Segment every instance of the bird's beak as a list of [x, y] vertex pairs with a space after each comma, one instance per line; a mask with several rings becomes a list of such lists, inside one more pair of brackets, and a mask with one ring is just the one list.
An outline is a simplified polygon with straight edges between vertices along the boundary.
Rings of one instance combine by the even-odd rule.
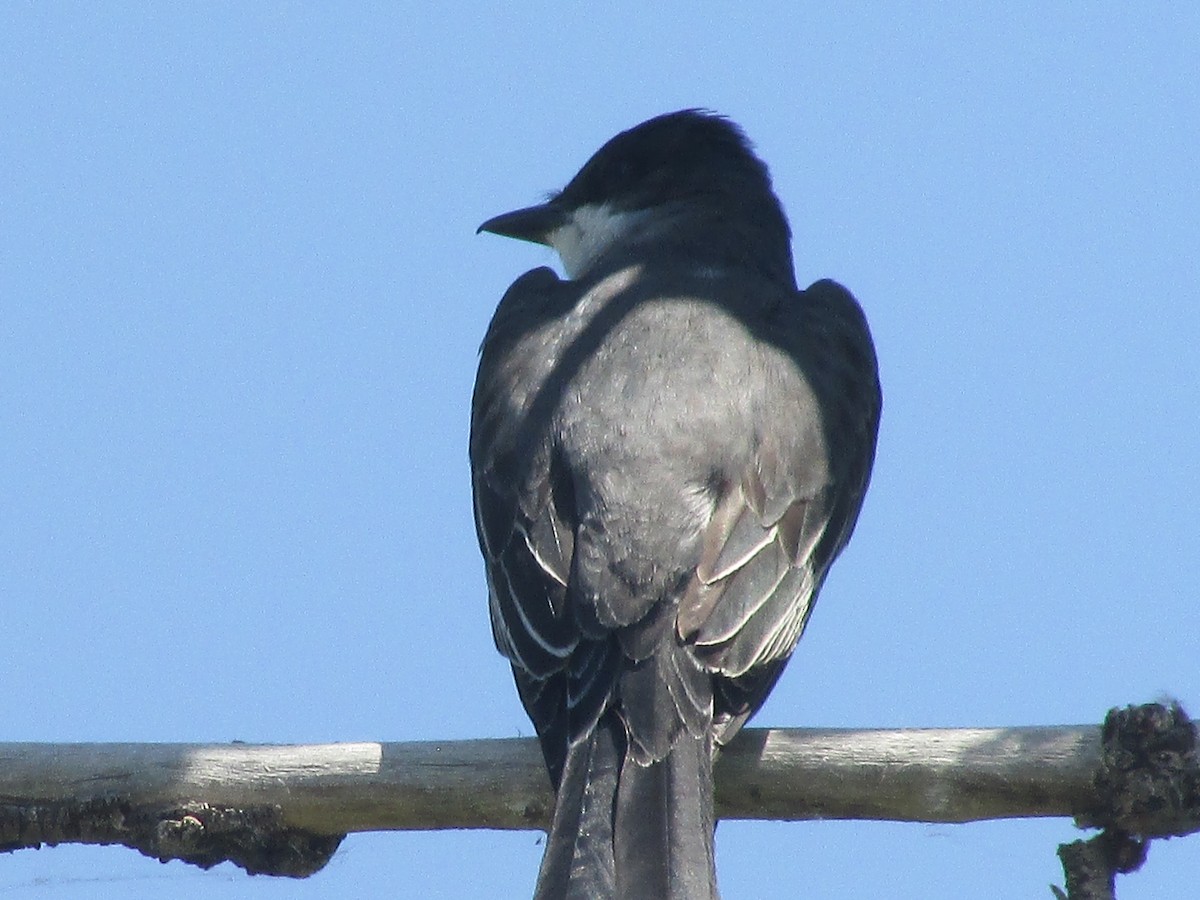
[[485, 231], [499, 235], [542, 244], [550, 246], [550, 236], [565, 224], [569, 217], [569, 213], [553, 200], [546, 203], [502, 214], [485, 221], [478, 229], [477, 234]]

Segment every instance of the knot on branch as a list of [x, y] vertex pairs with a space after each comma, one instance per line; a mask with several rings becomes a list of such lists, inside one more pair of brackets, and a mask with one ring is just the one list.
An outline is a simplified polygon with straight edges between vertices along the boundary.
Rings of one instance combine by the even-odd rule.
[[1091, 839], [1060, 845], [1058, 852], [1066, 878], [1066, 893], [1054, 888], [1055, 895], [1063, 900], [1115, 900], [1115, 875], [1136, 871], [1145, 861], [1151, 838], [1177, 836], [1200, 830], [1200, 759], [1196, 727], [1178, 703], [1141, 705], [1109, 710], [1102, 729], [1101, 764], [1093, 779], [1096, 795], [1096, 808], [1076, 818], [1080, 827], [1099, 827], [1105, 830]]
[[1094, 781], [1101, 807], [1094, 817], [1081, 817], [1080, 825], [1115, 829], [1143, 838], [1178, 836], [1200, 830], [1200, 758], [1196, 728], [1177, 702], [1170, 705], [1150, 704], [1111, 710], [1106, 717], [1103, 729], [1102, 762]]

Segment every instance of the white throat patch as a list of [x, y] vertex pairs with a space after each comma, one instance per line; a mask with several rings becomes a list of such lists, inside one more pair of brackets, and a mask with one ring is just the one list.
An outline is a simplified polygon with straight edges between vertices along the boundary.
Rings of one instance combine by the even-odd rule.
[[587, 204], [575, 210], [570, 220], [549, 236], [549, 243], [559, 255], [568, 277], [574, 279], [585, 272], [590, 265], [606, 251], [629, 235], [641, 217], [639, 212], [616, 212], [606, 204], [595, 205]]

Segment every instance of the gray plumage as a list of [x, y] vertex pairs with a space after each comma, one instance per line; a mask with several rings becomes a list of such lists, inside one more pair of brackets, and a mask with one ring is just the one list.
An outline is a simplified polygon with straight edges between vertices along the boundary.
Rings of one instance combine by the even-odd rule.
[[789, 229], [764, 167], [736, 125], [711, 113], [684, 111], [652, 119], [612, 139], [547, 203], [491, 219], [480, 229], [544, 243], [559, 249], [571, 281], [543, 267], [522, 275], [505, 294], [485, 337], [473, 403], [470, 447], [477, 527], [487, 567], [492, 627], [498, 649], [511, 661], [520, 696], [537, 730], [557, 798], [536, 898], [714, 898], [712, 756], [762, 703], [797, 644], [829, 566], [850, 537], [868, 483], [881, 405], [873, 347], [864, 317], [850, 293], [830, 280], [797, 291], [792, 270]]

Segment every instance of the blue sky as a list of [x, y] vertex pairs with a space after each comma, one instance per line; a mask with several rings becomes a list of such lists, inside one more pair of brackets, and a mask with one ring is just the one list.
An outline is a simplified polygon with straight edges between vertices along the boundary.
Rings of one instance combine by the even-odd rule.
[[[853, 544], [835, 568], [797, 656], [755, 724], [781, 726], [969, 726], [1099, 722], [1108, 707], [1173, 695], [1200, 710], [1200, 426], [1200, 177], [1200, 13], [1165, 4], [852, 5], [834, 10], [619, 3], [574, 14], [546, 2], [500, 10], [379, 3], [325, 11], [295, 4], [8, 4], [0, 21], [0, 597], [5, 602], [0, 741], [283, 741], [455, 739], [532, 733], [491, 639], [469, 501], [465, 435], [477, 345], [501, 292], [524, 269], [557, 262], [544, 249], [473, 233], [480, 221], [560, 187], [607, 137], [656, 113], [688, 106], [714, 107], [742, 123], [768, 162], [793, 224], [798, 279], [839, 278], [866, 307], [880, 354], [886, 406], [874, 480]], [[1066, 819], [960, 825], [724, 823], [717, 834], [724, 897], [1045, 897], [1061, 875], [1053, 850], [1077, 834]], [[524, 897], [530, 893], [541, 849], [538, 833], [438, 832], [352, 835], [327, 870], [302, 883], [156, 863], [119, 848], [60, 848], [0, 857], [0, 898]], [[1121, 899], [1191, 897], [1200, 867], [1200, 840], [1155, 843], [1144, 871], [1120, 882]]]

